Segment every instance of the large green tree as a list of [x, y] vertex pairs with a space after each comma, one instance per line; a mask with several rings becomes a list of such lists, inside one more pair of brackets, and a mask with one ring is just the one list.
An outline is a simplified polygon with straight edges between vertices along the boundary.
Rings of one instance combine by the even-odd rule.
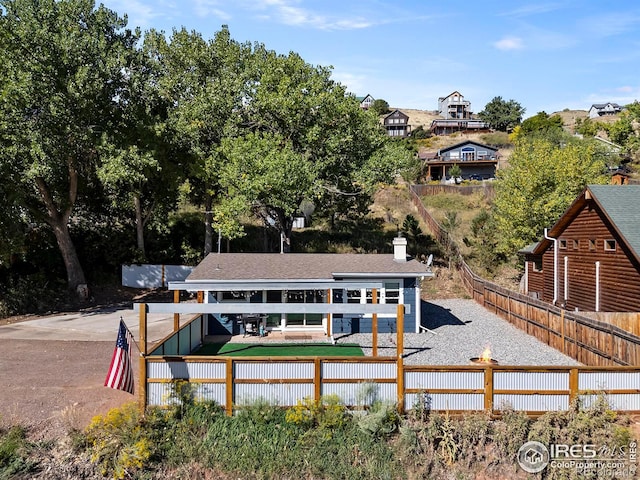
[[214, 228], [220, 230], [223, 235], [229, 238], [238, 234], [237, 217], [227, 214], [217, 206], [217, 202], [225, 193], [220, 185], [219, 178], [222, 167], [226, 162], [221, 149], [222, 139], [229, 134], [234, 134], [243, 102], [244, 86], [247, 73], [247, 64], [251, 49], [250, 45], [238, 43], [231, 38], [228, 28], [224, 26], [209, 42], [197, 32], [184, 29], [174, 30], [168, 41], [163, 32], [150, 31], [146, 34], [144, 47], [145, 55], [157, 64], [161, 72], [158, 83], [162, 97], [168, 103], [167, 118], [167, 129], [171, 133], [178, 148], [189, 154], [189, 160], [184, 163], [185, 182], [182, 189], [193, 203], [203, 208], [205, 236], [204, 254], [212, 252]]
[[539, 239], [545, 227], [551, 227], [587, 184], [606, 183], [605, 168], [605, 157], [595, 149], [593, 143], [567, 138], [566, 143], [561, 147], [554, 142], [540, 137], [532, 139], [523, 138], [518, 141], [510, 158], [508, 167], [497, 172], [496, 191], [492, 212], [498, 240], [497, 252], [509, 256], [530, 243]]
[[[249, 74], [243, 95], [242, 121], [234, 135], [244, 148], [262, 148], [262, 143], [241, 139], [251, 133], [262, 134], [283, 157], [294, 155], [307, 166], [303, 170], [312, 174], [312, 189], [308, 192], [309, 198], [318, 206], [317, 211], [330, 212], [332, 219], [354, 210], [364, 212], [369, 203], [371, 187], [381, 181], [391, 181], [400, 159], [383, 154], [398, 151], [392, 148], [381, 150], [388, 140], [375, 116], [361, 110], [341, 85], [331, 80], [331, 68], [307, 64], [298, 54], [281, 55], [256, 44], [247, 67]], [[289, 244], [292, 221], [275, 215], [264, 226], [276, 229]], [[242, 172], [248, 176], [261, 176], [260, 170]], [[277, 190], [278, 195], [287, 196], [287, 190]], [[227, 147], [227, 153], [235, 150]], [[237, 188], [226, 183], [226, 187]]]
[[164, 72], [156, 57], [152, 58], [144, 48], [135, 51], [135, 59], [126, 70], [126, 84], [120, 95], [120, 115], [110, 132], [105, 132], [100, 150], [101, 163], [96, 172], [115, 208], [124, 212], [125, 221], [135, 224], [137, 252], [136, 261], [146, 261], [145, 230], [150, 222], [159, 211], [166, 215], [175, 208], [178, 192], [178, 185], [184, 176], [182, 170], [187, 154], [175, 144], [175, 134], [167, 126], [167, 118], [170, 101], [162, 94], [161, 81]]
[[99, 159], [97, 146], [103, 133], [109, 131], [119, 108], [118, 101], [123, 85], [127, 63], [136, 41], [136, 35], [125, 29], [126, 21], [103, 6], [95, 8], [93, 0], [0, 0], [0, 117], [0, 171], [8, 171], [11, 184], [7, 185], [7, 179], [2, 179], [15, 201], [37, 221], [46, 222], [53, 231], [66, 268], [69, 287], [81, 294], [86, 294], [86, 280], [69, 229], [76, 203], [94, 172]]
[[503, 100], [501, 96], [496, 96], [485, 106], [484, 110], [478, 113], [478, 117], [489, 124], [494, 129], [500, 131], [508, 131], [519, 125], [521, 121], [526, 109], [513, 99], [509, 100]]

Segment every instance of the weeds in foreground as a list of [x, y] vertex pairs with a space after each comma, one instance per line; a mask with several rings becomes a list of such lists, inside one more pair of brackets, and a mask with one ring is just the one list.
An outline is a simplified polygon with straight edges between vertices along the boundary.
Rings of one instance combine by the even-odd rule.
[[28, 457], [30, 446], [26, 438], [26, 432], [24, 428], [18, 426], [14, 426], [7, 430], [0, 429], [0, 480], [13, 478], [19, 474], [25, 474], [34, 470], [36, 466]]
[[[481, 472], [488, 478], [507, 475], [513, 478], [526, 478], [515, 462], [518, 449], [528, 440], [537, 440], [543, 443], [590, 441], [622, 446], [629, 443], [631, 434], [624, 421], [612, 412], [602, 398], [587, 408], [575, 403], [570, 411], [550, 413], [535, 421], [527, 418], [523, 413], [504, 407], [501, 420], [492, 419], [488, 413], [478, 412], [459, 417], [430, 411], [428, 402], [418, 403], [409, 414], [400, 417], [395, 406], [378, 401], [353, 411], [345, 407], [334, 394], [317, 401], [306, 397], [294, 407], [283, 409], [260, 398], [239, 410], [236, 416], [230, 417], [215, 403], [197, 401], [192, 394], [180, 397], [181, 405], [174, 404], [168, 409], [149, 409], [143, 419], [127, 407], [112, 411], [104, 417], [97, 417], [86, 432], [88, 450], [106, 473], [116, 478], [155, 478], [166, 471], [179, 472], [187, 479], [190, 472], [211, 472], [236, 478], [279, 479], [284, 478], [363, 479], [397, 478], [470, 479]], [[578, 478], [561, 471], [550, 471], [544, 478]]]

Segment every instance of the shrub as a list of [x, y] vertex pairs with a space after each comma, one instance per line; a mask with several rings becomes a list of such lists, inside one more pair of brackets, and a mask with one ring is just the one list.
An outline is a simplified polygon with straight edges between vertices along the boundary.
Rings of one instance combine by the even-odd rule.
[[287, 409], [285, 417], [288, 423], [308, 428], [317, 427], [324, 429], [341, 428], [348, 424], [349, 420], [347, 409], [340, 402], [338, 395], [328, 395], [323, 397], [318, 401], [308, 397], [298, 401], [296, 406]]
[[379, 402], [375, 402], [366, 414], [360, 417], [358, 421], [358, 425], [361, 430], [369, 434], [375, 438], [386, 438], [398, 429], [401, 418], [398, 412], [395, 404]]
[[15, 426], [6, 431], [0, 430], [0, 479], [14, 478], [15, 475], [27, 473], [35, 469], [35, 464], [28, 459], [29, 446], [26, 437], [26, 433], [23, 427]]
[[138, 406], [134, 403], [129, 403], [121, 407], [112, 409], [105, 416], [95, 416], [86, 431], [87, 441], [91, 455], [91, 461], [100, 466], [102, 475], [111, 475], [117, 479], [122, 479], [143, 468], [152, 455], [153, 451], [153, 443], [150, 438], [150, 432], [143, 426]]

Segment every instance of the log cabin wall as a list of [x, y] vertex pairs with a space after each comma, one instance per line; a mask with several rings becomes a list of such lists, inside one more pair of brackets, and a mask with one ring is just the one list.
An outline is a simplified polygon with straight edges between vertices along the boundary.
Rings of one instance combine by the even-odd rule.
[[[589, 318], [580, 312], [568, 311], [540, 299], [532, 298], [530, 287], [528, 296], [501, 287], [476, 275], [460, 256], [456, 253], [458, 267], [464, 286], [476, 302], [543, 342], [586, 365], [602, 366], [607, 365], [627, 365], [640, 366], [640, 336], [631, 332], [636, 332], [638, 318], [628, 320], [623, 327], [614, 325], [608, 318]], [[436, 239], [442, 243], [448, 238], [446, 233], [427, 210], [421, 200], [416, 186], [411, 185], [411, 198], [419, 213]], [[543, 272], [535, 272], [534, 276], [541, 285]], [[551, 261], [548, 267], [553, 276], [553, 249], [551, 249]], [[529, 273], [533, 272], [531, 261], [529, 261]], [[553, 285], [551, 285], [551, 299], [553, 296]], [[559, 290], [561, 297], [564, 290]]]
[[[564, 306], [568, 310], [613, 312], [618, 311], [629, 312], [640, 311], [640, 266], [622, 238], [618, 236], [609, 221], [590, 200], [558, 238], [558, 292], [557, 305]], [[552, 303], [554, 295], [554, 248], [552, 242], [543, 255], [543, 265], [544, 281], [542, 299]], [[596, 308], [596, 262], [599, 262], [599, 308]], [[533, 291], [534, 285], [530, 284], [529, 290]], [[565, 290], [565, 277], [567, 285]]]

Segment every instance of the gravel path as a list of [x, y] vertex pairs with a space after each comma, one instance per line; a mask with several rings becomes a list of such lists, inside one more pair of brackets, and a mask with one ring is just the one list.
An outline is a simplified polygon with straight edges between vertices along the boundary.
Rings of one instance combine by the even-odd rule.
[[[430, 300], [423, 309], [423, 325], [432, 330], [435, 334], [429, 332], [405, 334], [404, 339], [405, 363], [419, 365], [468, 365], [471, 357], [479, 357], [487, 346], [491, 349], [492, 357], [502, 365], [572, 366], [581, 364], [515, 327], [479, 305], [474, 300], [460, 299]], [[338, 343], [360, 343], [366, 355], [372, 355], [372, 334], [354, 334], [335, 337]], [[396, 334], [387, 334], [378, 335], [378, 356], [394, 356], [396, 352], [395, 346]]]

